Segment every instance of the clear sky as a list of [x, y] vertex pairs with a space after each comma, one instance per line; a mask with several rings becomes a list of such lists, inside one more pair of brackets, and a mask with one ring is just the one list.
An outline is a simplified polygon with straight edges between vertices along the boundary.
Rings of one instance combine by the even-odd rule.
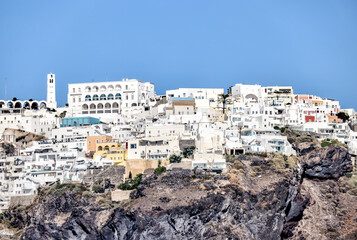
[[0, 99], [4, 99], [5, 77], [7, 81], [7, 98], [16, 97], [20, 99], [46, 99], [46, 74], [52, 72], [56, 74], [57, 90], [57, 100], [61, 106], [67, 102], [67, 83], [73, 83], [112, 80], [120, 80], [124, 78], [133, 78], [154, 83], [157, 94], [164, 94], [165, 90], [183, 87], [218, 87], [226, 89], [236, 83], [270, 85], [284, 85], [293, 86], [295, 93], [307, 93], [339, 100], [343, 108], [357, 108], [357, 0], [206, 0], [93, 0], [50, 0], [32, 1], [5, 0], [0, 2]]

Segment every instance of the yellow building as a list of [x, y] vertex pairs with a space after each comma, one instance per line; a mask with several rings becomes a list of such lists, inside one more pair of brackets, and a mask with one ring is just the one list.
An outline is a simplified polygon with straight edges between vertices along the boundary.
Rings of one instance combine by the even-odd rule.
[[107, 143], [97, 143], [96, 146], [96, 151], [93, 156], [93, 159], [95, 159], [99, 156], [106, 159], [107, 160], [112, 160], [114, 163], [114, 165], [119, 165], [124, 166], [126, 165], [127, 153], [127, 149], [126, 149], [119, 143], [111, 142]]

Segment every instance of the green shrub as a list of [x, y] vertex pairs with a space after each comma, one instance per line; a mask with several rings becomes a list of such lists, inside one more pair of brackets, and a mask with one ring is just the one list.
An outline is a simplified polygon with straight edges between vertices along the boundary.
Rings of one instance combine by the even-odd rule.
[[174, 155], [171, 155], [169, 159], [170, 161], [170, 163], [180, 163], [182, 159], [183, 158], [179, 155], [178, 155], [172, 154]]
[[331, 141], [328, 138], [326, 141], [326, 139], [321, 142], [321, 147], [326, 147], [331, 145], [334, 146], [338, 146], [343, 147], [346, 145], [340, 142], [336, 139], [335, 139]]
[[185, 147], [183, 151], [183, 154], [184, 158], [188, 158], [188, 157], [193, 155], [194, 151], [196, 148], [195, 146], [191, 146], [189, 147]]
[[162, 166], [159, 167], [154, 170], [154, 171], [156, 175], [160, 175], [162, 173], [166, 172], [166, 167]]
[[92, 196], [92, 193], [89, 191], [85, 191], [82, 193], [82, 197], [88, 198]]
[[330, 145], [330, 143], [324, 140], [323, 142], [322, 140], [321, 146], [322, 148], [326, 147]]
[[97, 198], [97, 203], [102, 206], [105, 207], [110, 207], [112, 203], [112, 201], [102, 197], [98, 199]]
[[49, 191], [49, 193], [56, 195], [63, 195], [68, 191], [73, 191], [73, 190], [76, 186], [76, 184], [65, 184], [67, 183], [62, 184], [56, 183], [53, 188], [52, 187]]
[[102, 186], [95, 184], [92, 186], [92, 191], [95, 193], [104, 193], [104, 188]]
[[142, 174], [138, 174], [137, 176], [131, 179], [127, 179], [124, 183], [118, 186], [119, 189], [124, 190], [131, 190], [136, 189], [142, 180]]

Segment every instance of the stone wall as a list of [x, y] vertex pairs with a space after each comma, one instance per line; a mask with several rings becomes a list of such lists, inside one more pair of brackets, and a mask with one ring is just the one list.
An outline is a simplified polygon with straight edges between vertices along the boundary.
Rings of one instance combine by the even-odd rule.
[[130, 190], [126, 191], [120, 190], [116, 190], [111, 192], [111, 200], [114, 201], [121, 201], [126, 200], [130, 198], [130, 194], [132, 191]]
[[13, 196], [10, 198], [9, 207], [17, 206], [18, 205], [26, 206], [31, 205], [35, 197], [35, 195], [25, 195], [23, 196]]
[[96, 182], [100, 182], [104, 183], [109, 181], [111, 185], [112, 184], [117, 185], [123, 183], [125, 172], [125, 167], [121, 166], [113, 165], [110, 166], [105, 166], [104, 168], [94, 169], [88, 169], [87, 173], [88, 174], [84, 176], [83, 181], [83, 182], [91, 185], [95, 183]]
[[[126, 173], [125, 175], [127, 179], [129, 176], [130, 171], [133, 177], [135, 177], [137, 174], [144, 173], [145, 170], [152, 168], [154, 169], [158, 167], [159, 160], [151, 160], [140, 159], [136, 159], [132, 160], [126, 160]], [[165, 161], [161, 161], [161, 165], [164, 166], [168, 164], [170, 162], [167, 160], [163, 160]]]

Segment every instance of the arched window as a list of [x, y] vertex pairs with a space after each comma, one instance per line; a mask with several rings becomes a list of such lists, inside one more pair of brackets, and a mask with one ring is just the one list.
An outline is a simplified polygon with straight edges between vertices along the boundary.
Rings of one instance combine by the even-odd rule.
[[106, 100], [106, 95], [105, 94], [101, 94], [100, 96], [100, 100]]
[[15, 108], [22, 108], [22, 106], [21, 102], [16, 102], [15, 104]]
[[118, 93], [115, 95], [115, 99], [118, 100], [119, 99], [120, 101], [121, 97], [121, 95], [122, 94]]
[[[40, 109], [45, 109], [47, 106], [45, 102], [41, 102], [40, 105]], [[16, 106], [15, 105], [15, 107], [16, 107]]]
[[[30, 109], [30, 105], [29, 102], [25, 102], [23, 106], [23, 108], [28, 109]], [[1, 106], [1, 102], [0, 104]]]
[[85, 100], [86, 101], [91, 101], [91, 96], [90, 95], [86, 95]]
[[119, 107], [118, 103], [113, 103], [113, 108], [118, 108]]
[[93, 101], [98, 101], [99, 99], [97, 94], [93, 95]]
[[114, 99], [114, 95], [112, 94], [108, 94], [108, 100], [113, 100]]
[[37, 102], [33, 102], [31, 106], [31, 109], [38, 110], [38, 103]]
[[97, 107], [99, 109], [103, 109], [103, 104], [99, 103]]

